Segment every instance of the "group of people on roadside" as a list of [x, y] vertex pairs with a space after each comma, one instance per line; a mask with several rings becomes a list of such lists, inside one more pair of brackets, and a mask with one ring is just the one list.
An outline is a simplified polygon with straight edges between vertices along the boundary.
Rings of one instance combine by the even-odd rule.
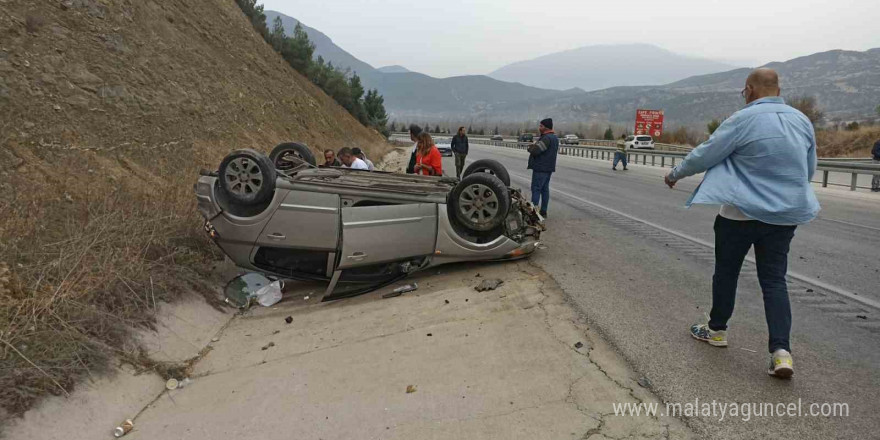
[[353, 148], [345, 147], [336, 152], [331, 149], [325, 149], [324, 154], [325, 162], [318, 166], [322, 168], [327, 167], [344, 167], [361, 170], [374, 171], [375, 168], [373, 162], [368, 159], [360, 148], [357, 147]]
[[[414, 143], [409, 162], [405, 170], [406, 174], [417, 174], [439, 176], [443, 176], [442, 157], [433, 139], [428, 132], [417, 125], [413, 124], [409, 128], [410, 138]], [[452, 138], [451, 147], [455, 159], [456, 177], [460, 178], [463, 171], [469, 147], [465, 127], [459, 127], [456, 135]]]

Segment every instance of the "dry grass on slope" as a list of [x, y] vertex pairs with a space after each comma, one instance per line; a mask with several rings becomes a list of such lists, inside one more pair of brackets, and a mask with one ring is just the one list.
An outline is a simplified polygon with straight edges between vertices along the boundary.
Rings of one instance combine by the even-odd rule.
[[[280, 141], [299, 140], [319, 149], [361, 146], [371, 158], [381, 157], [389, 148], [378, 134], [365, 128], [316, 87], [292, 70], [255, 32], [232, 0], [44, 0], [5, 0], [0, 13], [0, 247], [0, 419], [23, 412], [44, 394], [69, 394], [79, 379], [109, 369], [115, 361], [142, 363], [142, 351], [131, 337], [135, 328], [151, 328], [157, 306], [187, 291], [213, 294], [209, 268], [220, 256], [203, 234], [192, 190], [199, 168], [215, 168], [224, 155], [235, 148], [249, 147], [267, 151]], [[148, 367], [164, 370], [166, 366], [147, 363]]]
[[816, 131], [819, 157], [871, 157], [870, 151], [876, 141], [880, 141], [880, 125], [873, 126], [864, 126], [852, 131], [844, 130], [820, 130]]

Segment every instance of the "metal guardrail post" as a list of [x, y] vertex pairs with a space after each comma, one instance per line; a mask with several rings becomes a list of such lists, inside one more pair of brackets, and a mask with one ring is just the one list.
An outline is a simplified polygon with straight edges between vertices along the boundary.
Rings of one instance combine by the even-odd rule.
[[661, 156], [661, 162], [660, 166], [663, 167], [665, 167], [665, 156]]
[[823, 172], [822, 185], [823, 188], [828, 186], [829, 171], [828, 170], [824, 170]]
[[858, 173], [854, 173], [856, 172], [852, 173], [850, 189], [851, 191], [855, 191], [857, 186]]
[[671, 167], [674, 168], [675, 166], [675, 157], [670, 158], [672, 159]]
[[655, 163], [656, 155], [652, 155], [651, 166], [655, 166]]

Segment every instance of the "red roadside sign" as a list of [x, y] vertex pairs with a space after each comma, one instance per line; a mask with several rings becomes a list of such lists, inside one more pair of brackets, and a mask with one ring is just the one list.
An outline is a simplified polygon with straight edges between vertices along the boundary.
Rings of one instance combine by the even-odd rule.
[[635, 126], [634, 133], [637, 135], [649, 135], [655, 137], [659, 137], [662, 133], [664, 114], [664, 110], [655, 110], [637, 109], [636, 114]]

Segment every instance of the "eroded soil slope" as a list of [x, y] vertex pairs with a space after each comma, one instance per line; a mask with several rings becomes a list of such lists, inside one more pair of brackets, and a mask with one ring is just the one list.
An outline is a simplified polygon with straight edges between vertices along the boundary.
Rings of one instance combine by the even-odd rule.
[[67, 394], [78, 378], [98, 371], [112, 359], [137, 360], [138, 349], [128, 338], [130, 326], [149, 326], [156, 303], [204, 284], [202, 267], [219, 257], [201, 233], [191, 188], [200, 167], [214, 168], [230, 149], [249, 147], [266, 151], [282, 140], [300, 140], [317, 149], [360, 145], [374, 159], [389, 148], [377, 133], [362, 126], [334, 101], [293, 70], [254, 31], [233, 0], [0, 0], [0, 371], [0, 408], [17, 414], [43, 393]]

